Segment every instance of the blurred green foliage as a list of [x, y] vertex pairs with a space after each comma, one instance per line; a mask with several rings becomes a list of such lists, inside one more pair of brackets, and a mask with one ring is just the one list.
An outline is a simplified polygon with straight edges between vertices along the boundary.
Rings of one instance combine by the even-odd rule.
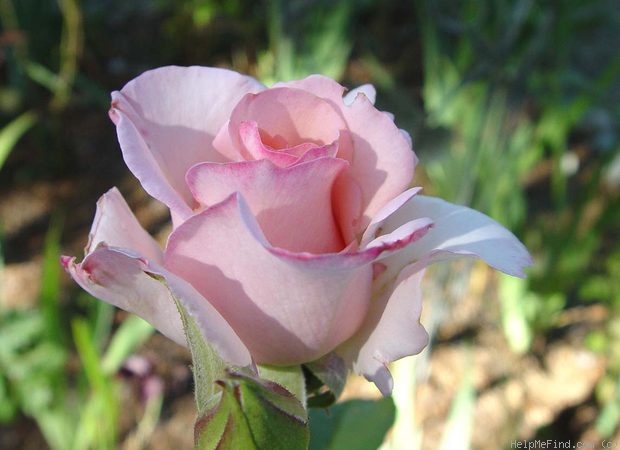
[[[50, 447], [54, 449], [115, 449], [118, 440], [117, 426], [120, 404], [116, 374], [128, 356], [152, 334], [153, 328], [137, 316], [125, 321], [115, 333], [111, 334], [112, 307], [85, 294], [82, 302], [87, 306], [87, 315], [73, 314], [68, 320], [64, 308], [58, 303], [61, 298], [60, 236], [62, 224], [56, 219], [49, 227], [44, 250], [40, 304], [39, 309], [11, 310], [0, 309], [0, 422], [11, 422], [21, 412], [35, 420]], [[82, 368], [76, 371], [69, 368], [71, 357], [76, 351]], [[67, 322], [71, 325], [72, 335], [67, 335]]]
[[[86, 109], [104, 117], [109, 92], [145, 69], [167, 64], [198, 64], [227, 66], [250, 73], [268, 83], [319, 72], [344, 81], [349, 86], [371, 81], [377, 86], [379, 107], [395, 113], [397, 124], [411, 132], [432, 194], [482, 210], [515, 231], [533, 253], [535, 262], [527, 280], [499, 279], [503, 331], [514, 353], [529, 353], [537, 339], [548, 339], [563, 326], [560, 319], [568, 308], [598, 303], [609, 313], [604, 326], [590, 333], [586, 345], [609, 358], [608, 368], [595, 393], [601, 412], [597, 424], [602, 435], [612, 435], [620, 420], [620, 353], [615, 343], [620, 335], [620, 254], [617, 231], [620, 227], [620, 129], [620, 56], [620, 10], [614, 0], [542, 2], [530, 0], [418, 0], [411, 2], [356, 0], [269, 0], [263, 3], [238, 0], [145, 1], [101, 0], [0, 0], [0, 171], [5, 185], [25, 179], [60, 177], [72, 168], [77, 151], [62, 131]], [[114, 448], [118, 441], [119, 381], [113, 377], [127, 356], [149, 337], [152, 328], [135, 318], [114, 329], [112, 308], [62, 287], [58, 256], [63, 236], [60, 220], [51, 220], [43, 252], [42, 289], [38, 309], [0, 310], [0, 422], [11, 423], [23, 414], [34, 418], [51, 448]], [[321, 433], [335, 446], [365, 426], [347, 411], [367, 411], [383, 421], [359, 448], [382, 439], [393, 418], [393, 405], [385, 400], [379, 403], [348, 403], [333, 407], [331, 421], [321, 411], [313, 413], [312, 449]], [[472, 407], [471, 386], [465, 382], [451, 414], [452, 426], [465, 426]], [[161, 407], [161, 396], [145, 415], [143, 430], [151, 429]]]

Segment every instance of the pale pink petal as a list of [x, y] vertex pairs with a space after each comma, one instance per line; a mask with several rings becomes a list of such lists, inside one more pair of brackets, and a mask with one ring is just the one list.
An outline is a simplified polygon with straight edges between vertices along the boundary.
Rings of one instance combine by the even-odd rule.
[[281, 168], [266, 160], [251, 161], [224, 164], [204, 163], [192, 167], [187, 175], [187, 182], [196, 200], [204, 207], [212, 206], [222, 201], [235, 192], [241, 192], [270, 244], [293, 251], [305, 251], [315, 253], [339, 252], [344, 246], [332, 210], [331, 193], [334, 180], [349, 164], [344, 160], [332, 158], [321, 158], [309, 162], [292, 166], [288, 168]]
[[299, 144], [312, 143], [320, 147], [340, 140], [340, 131], [347, 129], [339, 112], [332, 107], [330, 103], [312, 94], [299, 89], [273, 88], [256, 94], [247, 94], [232, 111], [229, 123], [229, 129], [230, 138], [237, 148], [241, 148], [243, 144], [238, 136], [240, 127], [243, 122], [256, 122], [260, 133], [262, 142], [273, 149], [277, 150], [293, 147]]
[[351, 174], [358, 181], [364, 192], [364, 216], [367, 224], [380, 208], [397, 195], [404, 191], [410, 185], [417, 159], [410, 145], [401, 132], [388, 117], [374, 108], [368, 99], [364, 96], [358, 95], [352, 105], [343, 109], [353, 143], [354, 153]]
[[161, 262], [163, 254], [158, 244], [141, 226], [120, 193], [117, 188], [113, 188], [98, 199], [95, 217], [89, 235], [89, 241], [85, 249], [85, 254], [92, 252], [99, 244], [104, 243], [109, 246], [129, 248], [133, 249], [145, 257], [155, 262]]
[[241, 161], [247, 159], [247, 155], [241, 152], [244, 147], [236, 147], [239, 143], [238, 139], [236, 136], [234, 143], [229, 133], [229, 121], [227, 120], [223, 126], [219, 130], [213, 140], [212, 145], [225, 161]]
[[[291, 88], [304, 90], [317, 96], [335, 103], [335, 99], [339, 101], [337, 103], [344, 103], [343, 99], [346, 89], [336, 81], [328, 77], [322, 75], [314, 74], [302, 79], [276, 83], [272, 88]], [[333, 104], [337, 109], [341, 109], [339, 105]]]
[[164, 285], [143, 272], [141, 262], [137, 253], [132, 257], [101, 244], [87, 256], [82, 263], [77, 264], [74, 258], [63, 258], [63, 265], [76, 282], [85, 290], [95, 297], [124, 310], [138, 315], [146, 320], [165, 335], [179, 344], [186, 345], [182, 324], [174, 303]]
[[280, 167], [287, 167], [302, 162], [327, 156], [334, 157], [338, 150], [338, 143], [336, 142], [322, 146], [310, 142], [306, 142], [290, 147], [276, 150], [264, 144], [258, 128], [258, 124], [254, 121], [241, 122], [238, 130], [240, 139], [244, 149], [250, 155], [252, 160], [268, 159], [273, 163]]
[[410, 268], [406, 268], [400, 274], [390, 289], [386, 289], [380, 296], [372, 301], [366, 319], [356, 334], [336, 351], [343, 356], [345, 360], [350, 361], [354, 372], [364, 375], [369, 381], [373, 381], [384, 395], [389, 395], [392, 390], [392, 378], [387, 366], [391, 362], [407, 356], [419, 353], [428, 344], [428, 335], [419, 320], [422, 309], [421, 281], [425, 270], [415, 272]]
[[[252, 121], [250, 122], [241, 122], [238, 130], [239, 138], [244, 150], [252, 157], [249, 159], [257, 160], [268, 159], [279, 167], [286, 167], [296, 162], [299, 158], [299, 156], [292, 154], [285, 150], [281, 151], [277, 151], [263, 144], [257, 122]], [[316, 144], [307, 143], [302, 145], [308, 146]]]
[[375, 214], [363, 235], [360, 243], [361, 247], [365, 247], [371, 240], [376, 238], [381, 232], [381, 227], [386, 219], [397, 210], [412, 197], [423, 189], [419, 187], [414, 187], [400, 194], [385, 205]]
[[209, 301], [202, 296], [191, 284], [160, 266], [149, 262], [145, 269], [148, 273], [162, 277], [176, 300], [180, 302], [185, 310], [195, 321], [204, 338], [218, 353], [224, 360], [240, 367], [249, 366], [252, 362], [252, 358], [247, 347], [243, 343], [237, 334]]
[[328, 100], [334, 108], [340, 111], [346, 122], [354, 152], [351, 156], [339, 154], [338, 156], [348, 159], [352, 162], [351, 173], [363, 191], [363, 203], [364, 219], [361, 224], [364, 228], [381, 207], [408, 187], [412, 179], [417, 158], [411, 148], [411, 143], [386, 114], [376, 109], [366, 95], [357, 95], [348, 107], [343, 98], [344, 88], [332, 79], [318, 75], [313, 75], [304, 79], [279, 84], [278, 86], [302, 89]]
[[406, 223], [397, 228], [397, 229], [379, 236], [369, 243], [363, 248], [368, 249], [383, 247], [386, 245], [393, 245], [398, 242], [402, 242], [405, 247], [410, 242], [415, 242], [424, 237], [433, 226], [434, 224], [430, 218], [419, 218]]
[[172, 180], [168, 172], [162, 166], [134, 124], [122, 111], [112, 109], [113, 115], [117, 128], [117, 136], [122, 148], [124, 161], [140, 182], [145, 190], [152, 196], [165, 204], [169, 207], [174, 218], [174, 224], [179, 223], [191, 214], [193, 204], [185, 198], [183, 192], [186, 188], [181, 189], [180, 185]]
[[333, 203], [334, 215], [339, 226], [344, 241], [346, 245], [355, 244], [355, 250], [357, 250], [359, 242], [359, 238], [358, 234], [361, 226], [360, 222], [362, 215], [362, 189], [354, 179], [347, 173], [342, 173], [336, 180], [333, 190]]
[[374, 104], [376, 100], [376, 91], [373, 85], [369, 84], [365, 84], [353, 89], [346, 94], [343, 99], [345, 105], [350, 106], [356, 99], [357, 95], [361, 94], [365, 95], [370, 102]]
[[166, 267], [189, 282], [212, 303], [237, 332], [259, 363], [282, 364], [296, 364], [316, 359], [330, 351], [353, 334], [365, 316], [369, 301], [372, 278], [372, 262], [381, 257], [397, 251], [419, 236], [383, 243], [379, 246], [353, 253], [337, 253], [317, 255], [309, 253], [296, 253], [270, 246], [240, 194], [236, 193], [220, 203], [188, 219], [171, 234], [165, 256]]
[[200, 161], [221, 161], [225, 159], [211, 145], [217, 132], [225, 123], [237, 102], [248, 92], [257, 92], [265, 88], [254, 79], [228, 70], [202, 67], [175, 67], [171, 66], [148, 71], [131, 81], [119, 92], [113, 92], [110, 116], [116, 125], [118, 137], [125, 160], [131, 171], [138, 177], [146, 191], [167, 205], [183, 218], [190, 214], [193, 200], [183, 181], [188, 168]]
[[[186, 282], [157, 265], [146, 260], [131, 250], [105, 246], [101, 244], [79, 264], [75, 264], [75, 258], [64, 257], [62, 261], [66, 269], [80, 286], [92, 295], [122, 309], [135, 314], [146, 320], [166, 336], [183, 346], [187, 345], [179, 313], [171, 293], [178, 299], [197, 322], [205, 338], [225, 360], [235, 365], [244, 366], [251, 364], [250, 353], [230, 326], [213, 307]], [[166, 284], [154, 278], [146, 272], [164, 277]]]
[[[315, 159], [327, 157], [331, 158], [335, 158], [338, 153], [339, 148], [339, 144], [337, 141], [323, 146], [317, 146], [311, 147], [300, 156], [298, 160], [293, 163], [296, 164], [300, 164], [306, 162], [311, 161]], [[301, 147], [302, 145], [298, 146]]]
[[384, 232], [389, 232], [404, 222], [419, 217], [428, 217], [434, 221], [434, 227], [423, 238], [416, 241], [402, 251], [381, 261], [389, 268], [381, 276], [379, 282], [384, 282], [395, 276], [404, 267], [412, 263], [415, 271], [419, 270], [433, 262], [469, 256], [480, 258], [493, 267], [508, 274], [520, 277], [524, 276], [523, 269], [531, 264], [531, 258], [526, 248], [511, 232], [484, 214], [463, 206], [456, 205], [437, 198], [416, 195], [386, 219], [383, 223]]

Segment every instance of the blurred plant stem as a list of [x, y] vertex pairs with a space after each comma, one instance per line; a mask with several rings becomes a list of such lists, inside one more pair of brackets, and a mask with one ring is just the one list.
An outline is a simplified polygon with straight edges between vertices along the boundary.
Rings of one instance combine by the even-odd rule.
[[407, 357], [396, 362], [391, 365], [391, 371], [394, 382], [394, 387], [392, 395], [396, 408], [396, 418], [391, 432], [379, 450], [399, 450], [403, 449], [416, 450], [421, 449], [423, 430], [420, 428], [416, 419], [416, 404], [415, 399], [418, 382], [417, 357]]
[[63, 19], [63, 27], [60, 45], [60, 63], [56, 86], [51, 104], [52, 109], [56, 110], [61, 109], [66, 105], [71, 96], [71, 91], [76, 77], [78, 61], [81, 55], [83, 48], [83, 36], [82, 13], [79, 4], [79, 0], [58, 0]]
[[27, 44], [25, 39], [19, 37], [21, 33], [17, 16], [12, 0], [0, 0], [0, 19], [4, 32], [11, 34], [14, 38], [13, 43], [15, 50], [15, 57], [18, 61], [20, 66], [24, 66], [28, 58]]
[[467, 352], [465, 365], [459, 386], [452, 402], [439, 448], [442, 450], [454, 450], [452, 449], [466, 450], [470, 450], [473, 429], [474, 411], [476, 399], [476, 394], [472, 379], [472, 373], [473, 357], [471, 348], [467, 346]]

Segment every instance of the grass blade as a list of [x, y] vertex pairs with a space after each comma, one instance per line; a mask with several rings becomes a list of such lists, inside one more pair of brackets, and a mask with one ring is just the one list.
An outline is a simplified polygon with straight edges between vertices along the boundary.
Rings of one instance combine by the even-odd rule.
[[19, 140], [37, 121], [37, 115], [32, 111], [27, 111], [11, 121], [0, 131], [0, 170], [14, 147]]

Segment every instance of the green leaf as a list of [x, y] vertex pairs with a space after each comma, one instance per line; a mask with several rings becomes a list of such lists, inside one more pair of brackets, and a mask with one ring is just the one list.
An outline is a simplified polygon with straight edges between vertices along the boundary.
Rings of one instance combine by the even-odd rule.
[[104, 373], [111, 375], [117, 372], [125, 360], [142, 344], [153, 334], [154, 328], [147, 322], [137, 316], [131, 315], [125, 320], [115, 333], [105, 354], [101, 363], [101, 367]]
[[6, 380], [0, 375], [0, 423], [4, 423], [9, 422], [13, 420], [17, 412], [17, 406], [14, 401], [9, 392]]
[[4, 127], [0, 132], [0, 169], [1, 169], [6, 159], [15, 145], [25, 132], [29, 129], [36, 123], [37, 117], [35, 113], [31, 111], [27, 111], [16, 118], [6, 125]]
[[42, 333], [44, 325], [42, 315], [37, 311], [24, 310], [17, 313], [13, 313], [0, 317], [0, 341], [2, 344], [0, 347], [0, 366], [5, 363], [8, 365], [14, 355], [18, 355], [18, 352], [24, 347], [31, 345]]
[[88, 322], [81, 318], [74, 318], [71, 323], [74, 340], [86, 377], [92, 390], [88, 400], [84, 407], [86, 411], [92, 412], [92, 419], [87, 421], [87, 424], [95, 425], [94, 438], [101, 441], [108, 448], [114, 448], [117, 437], [117, 423], [119, 415], [119, 406], [115, 389], [114, 380], [105, 373], [101, 365], [101, 356], [93, 339], [92, 331]]
[[59, 263], [60, 253], [60, 242], [62, 230], [62, 218], [57, 215], [53, 216], [46, 234], [43, 261], [40, 299], [41, 301], [41, 310], [45, 323], [45, 331], [49, 340], [53, 342], [61, 344], [64, 340], [65, 327], [63, 326], [59, 304], [59, 298], [61, 286], [61, 267]]
[[354, 450], [375, 450], [381, 445], [387, 432], [391, 427], [395, 418], [395, 407], [391, 397], [386, 397], [376, 401], [370, 400], [352, 400], [338, 404], [327, 410], [312, 410], [310, 414], [311, 433], [310, 450], [337, 450], [341, 449]]

